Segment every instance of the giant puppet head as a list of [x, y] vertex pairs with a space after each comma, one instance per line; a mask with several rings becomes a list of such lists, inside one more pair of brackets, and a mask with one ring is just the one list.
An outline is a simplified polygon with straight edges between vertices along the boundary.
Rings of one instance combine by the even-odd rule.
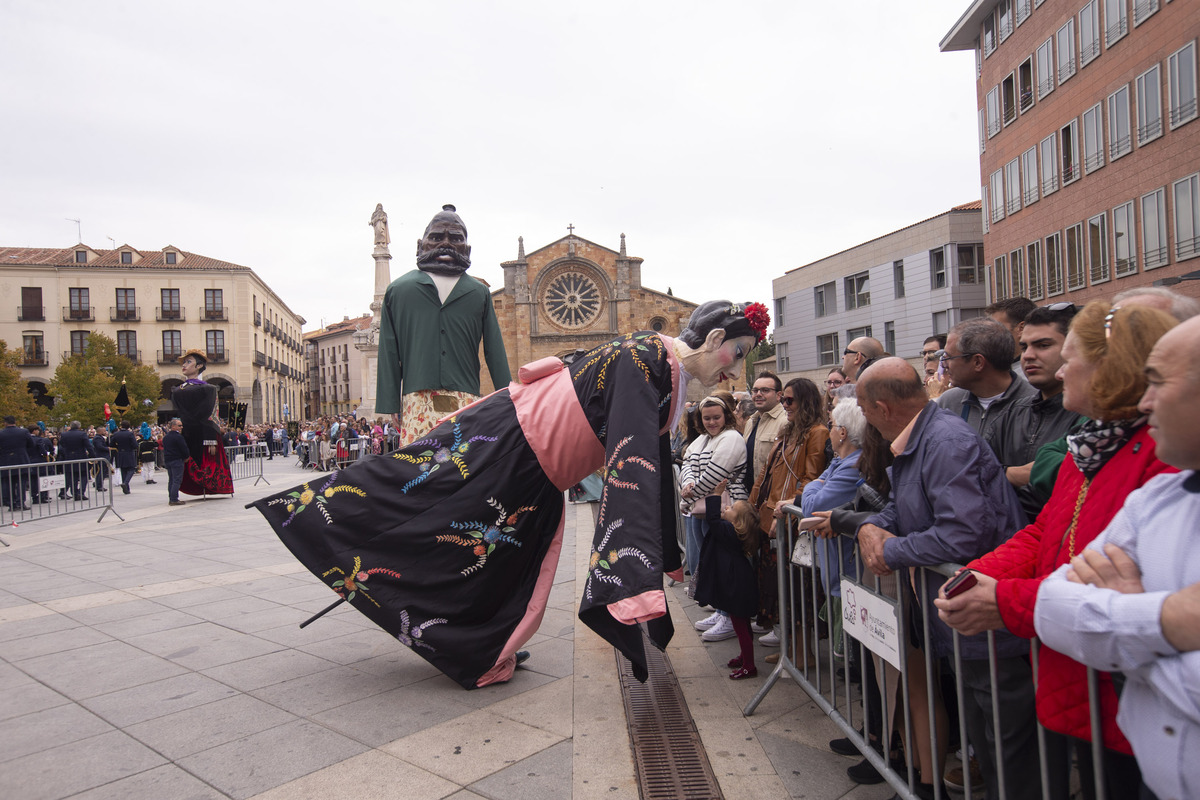
[[453, 205], [447, 204], [433, 218], [425, 230], [423, 237], [417, 242], [417, 267], [423, 271], [446, 275], [460, 275], [470, 267], [470, 247], [467, 243], [467, 230]]

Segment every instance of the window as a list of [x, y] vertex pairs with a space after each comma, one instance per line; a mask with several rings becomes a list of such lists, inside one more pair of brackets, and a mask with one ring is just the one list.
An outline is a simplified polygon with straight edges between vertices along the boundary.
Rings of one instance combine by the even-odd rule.
[[1169, 260], [1168, 255], [1166, 221], [1165, 190], [1160, 189], [1145, 195], [1141, 198], [1142, 228], [1143, 245], [1142, 258], [1145, 269], [1150, 269], [1166, 265]]
[[1106, 214], [1102, 213], [1089, 219], [1087, 225], [1088, 260], [1091, 284], [1108, 281], [1111, 277], [1108, 259], [1108, 248]]
[[206, 333], [206, 351], [210, 361], [224, 360], [225, 355], [224, 332], [220, 330], [208, 330]]
[[1128, 0], [1104, 0], [1104, 6], [1106, 26], [1105, 43], [1107, 47], [1111, 47], [1113, 43], [1124, 37], [1128, 31]]
[[1138, 125], [1137, 137], [1139, 147], [1162, 135], [1162, 113], [1160, 72], [1157, 64], [1138, 77], [1136, 85]]
[[896, 345], [895, 326], [894, 322], [885, 322], [884, 337], [884, 348], [887, 353], [896, 353]]
[[88, 259], [86, 250], [77, 250], [74, 255], [76, 255], [74, 259], [76, 263], [86, 264]]
[[1016, 0], [1016, 23], [1018, 26], [1030, 16], [1031, 12], [1031, 0]]
[[47, 361], [44, 346], [44, 338], [41, 332], [23, 334], [23, 362], [30, 365], [43, 364]]
[[1117, 276], [1131, 275], [1137, 273], [1136, 244], [1136, 238], [1133, 201], [1131, 201], [1114, 208], [1112, 212], [1114, 241], [1114, 263]]
[[1023, 201], [1026, 206], [1036, 202], [1039, 198], [1039, 180], [1037, 164], [1037, 146], [1030, 148], [1021, 155], [1021, 177], [1024, 190], [1022, 197]]
[[1036, 58], [1038, 85], [1038, 99], [1043, 98], [1055, 89], [1055, 64], [1053, 52], [1053, 38], [1049, 38], [1036, 50]]
[[1012, 0], [1001, 0], [998, 6], [999, 30], [999, 42], [1004, 42], [1013, 31], [1013, 23]]
[[1084, 287], [1085, 281], [1082, 222], [1066, 229], [1065, 236], [1065, 254], [1067, 281], [1068, 290], [1076, 290]]
[[[786, 302], [785, 298], [775, 298], [774, 303], [775, 317], [774, 322], [776, 327], [781, 326], [784, 322], [784, 311]], [[661, 331], [662, 327], [655, 329]]]
[[949, 328], [948, 311], [940, 311], [932, 314], [932, 334], [943, 334], [948, 333]]
[[989, 14], [983, 21], [982, 41], [985, 58], [995, 51], [997, 44], [995, 26], [995, 20], [993, 14]]
[[986, 94], [987, 126], [987, 134], [989, 138], [995, 136], [1000, 130], [1002, 126], [1002, 120], [1000, 102], [1000, 86], [995, 86]]
[[984, 265], [982, 244], [959, 244], [956, 249], [957, 259], [958, 281], [959, 285], [972, 285], [982, 281], [979, 275], [980, 268]]
[[852, 342], [856, 339], [873, 337], [872, 326], [866, 326], [847, 330], [847, 342]]
[[947, 280], [944, 248], [937, 248], [939, 249], [929, 251], [929, 255], [931, 279], [930, 289], [939, 289], [944, 288], [948, 285]]
[[1020, 188], [1020, 165], [1018, 159], [1014, 159], [1005, 165], [1006, 205], [1007, 211], [1010, 215], [1022, 209], [1022, 202]]
[[[788, 353], [788, 343], [782, 342], [776, 344], [776, 348], [775, 352], [777, 369], [781, 372], [786, 372], [790, 370], [790, 359]], [[348, 381], [348, 366], [344, 368], [345, 372], [344, 378]]]
[[1092, 0], [1083, 6], [1079, 13], [1080, 43], [1080, 67], [1085, 66], [1097, 57], [1100, 53], [1099, 0]]
[[1182, 260], [1200, 255], [1200, 172], [1173, 183], [1174, 214], [1176, 249], [1176, 258]]
[[1129, 88], [1127, 84], [1108, 97], [1109, 161], [1118, 159], [1132, 150], [1130, 122]]
[[181, 331], [167, 330], [162, 332], [162, 338], [163, 356], [159, 361], [170, 361], [175, 360], [182, 355], [181, 338]]
[[1060, 130], [1061, 173], [1063, 186], [1079, 179], [1078, 120], [1073, 118], [1069, 123]]
[[219, 319], [223, 317], [223, 290], [219, 289], [204, 289], [205, 301], [205, 317], [212, 319]]
[[1045, 262], [1046, 290], [1047, 297], [1063, 293], [1063, 280], [1061, 256], [1061, 234], [1056, 232], [1045, 238], [1044, 256]]
[[1010, 297], [1008, 282], [1008, 277], [1007, 260], [1006, 256], [998, 256], [994, 262], [993, 275], [993, 294], [996, 300], [1002, 300]]
[[1026, 254], [1028, 285], [1028, 297], [1032, 300], [1043, 298], [1043, 279], [1041, 259], [1041, 241], [1033, 241], [1026, 246]]
[[173, 265], [177, 263], [177, 254], [174, 252], [166, 252], [164, 255], [165, 264], [169, 265]]
[[905, 298], [904, 268], [904, 264], [903, 260], [899, 260], [893, 262], [894, 295], [896, 299]]
[[1170, 126], [1173, 129], [1195, 118], [1197, 113], [1196, 46], [1194, 40], [1168, 58]]
[[128, 251], [122, 251], [120, 254], [120, 263], [123, 265], [131, 265], [133, 262], [132, 252]]
[[817, 336], [817, 344], [818, 366], [831, 366], [839, 363], [841, 354], [838, 342], [838, 335], [836, 332], [828, 334]]
[[865, 271], [845, 278], [845, 283], [846, 311], [870, 305], [869, 273]]
[[1097, 104], [1083, 113], [1083, 121], [1084, 172], [1090, 173], [1102, 167], [1105, 163], [1102, 124], [1103, 126], [1101, 104]]
[[1003, 189], [1003, 174], [1002, 170], [997, 170], [991, 174], [990, 183], [991, 207], [991, 219], [993, 223], [997, 222], [1005, 218], [1005, 199]]
[[1022, 113], [1031, 108], [1034, 102], [1033, 62], [1032, 57], [1022, 62], [1017, 71], [1017, 84], [1019, 108]]
[[1052, 134], [1040, 142], [1041, 172], [1041, 189], [1043, 195], [1049, 195], [1055, 192], [1059, 188], [1058, 171], [1057, 138], [1056, 134]]
[[1057, 32], [1056, 37], [1057, 59], [1057, 77], [1060, 84], [1069, 79], [1076, 72], [1074, 22], [1073, 18], [1068, 20]]
[[117, 333], [117, 351], [119, 355], [125, 356], [133, 360], [138, 360], [136, 332], [129, 330], [119, 330]]
[[1009, 272], [1010, 276], [1009, 285], [1013, 297], [1027, 297], [1025, 283], [1024, 256], [1024, 249], [1017, 249], [1009, 252]]
[[1001, 99], [1003, 119], [1004, 125], [1008, 125], [1016, 119], [1016, 77], [1015, 73], [1010, 73], [1001, 83]]
[[836, 303], [835, 282], [830, 282], [814, 288], [815, 310], [815, 316], [820, 317], [837, 312]]
[[986, 152], [987, 126], [984, 109], [980, 108], [978, 112], [979, 149], [980, 154]]
[[990, 231], [989, 218], [988, 188], [986, 185], [981, 187], [981, 213], [983, 233], [986, 234]]
[[86, 352], [87, 339], [89, 335], [88, 331], [70, 331], [71, 356], [83, 356]]
[[89, 319], [91, 312], [88, 288], [70, 288], [69, 292], [70, 312], [69, 316], [73, 319]]
[[132, 320], [137, 319], [135, 295], [135, 290], [127, 288], [119, 288], [115, 290], [116, 296], [116, 312], [115, 317], [119, 320]]
[[21, 304], [19, 321], [44, 321], [45, 317], [41, 287], [21, 287]]
[[1135, 26], [1139, 25], [1146, 19], [1158, 10], [1158, 0], [1134, 0], [1134, 22]]

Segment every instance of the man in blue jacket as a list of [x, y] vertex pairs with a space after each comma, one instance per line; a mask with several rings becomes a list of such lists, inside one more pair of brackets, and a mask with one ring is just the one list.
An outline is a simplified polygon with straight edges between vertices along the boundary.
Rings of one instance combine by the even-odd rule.
[[164, 460], [168, 471], [168, 482], [169, 506], [186, 505], [186, 501], [179, 500], [179, 491], [184, 474], [185, 463], [190, 457], [190, 451], [182, 434], [183, 423], [178, 417], [169, 420], [167, 433], [163, 437]]
[[[858, 536], [863, 561], [877, 576], [907, 567], [933, 566], [948, 562], [965, 563], [992, 550], [1025, 525], [1024, 514], [1016, 494], [992, 450], [966, 422], [927, 399], [921, 376], [901, 358], [886, 358], [864, 370], [857, 387], [857, 400], [867, 419], [891, 444], [895, 459], [890, 470], [893, 496], [886, 507], [859, 527]], [[984, 774], [989, 799], [999, 796], [995, 761], [992, 692], [998, 692], [1006, 790], [1009, 797], [1034, 797], [1040, 794], [1039, 773], [1028, 765], [1038, 763], [1033, 688], [1027, 642], [1003, 631], [995, 633], [999, 683], [991, 685], [986, 634], [961, 638], [964, 709], [969, 735]], [[928, 575], [920, 602], [936, 657], [953, 655], [953, 632], [938, 618], [933, 601], [943, 580]]]
[[[4, 427], [0, 429], [0, 466], [6, 467], [33, 463], [37, 456], [36, 445], [31, 435], [27, 430], [16, 425], [15, 416], [4, 416]], [[14, 511], [28, 510], [30, 506], [24, 505], [24, 494], [28, 479], [28, 470], [9, 469], [0, 472], [0, 489], [3, 503]]]
[[131, 429], [131, 424], [127, 421], [121, 421], [119, 430], [112, 435], [111, 442], [115, 453], [116, 467], [120, 471], [121, 479], [120, 485], [124, 494], [130, 494], [129, 484], [136, 469], [138, 461], [136, 436]]
[[[64, 462], [80, 460], [97, 457], [92, 440], [82, 428], [78, 419], [70, 423], [69, 429], [60, 435], [58, 461]], [[88, 467], [83, 464], [66, 466], [66, 476], [68, 492], [73, 500], [87, 500], [86, 489], [88, 482]]]

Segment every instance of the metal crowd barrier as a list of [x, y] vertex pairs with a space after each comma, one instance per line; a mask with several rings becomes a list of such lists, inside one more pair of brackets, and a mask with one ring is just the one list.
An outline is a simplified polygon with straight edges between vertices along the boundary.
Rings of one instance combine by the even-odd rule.
[[254, 444], [231, 446], [225, 448], [230, 467], [232, 481], [255, 478], [255, 487], [260, 481], [270, 484], [263, 475], [263, 461], [268, 457], [268, 448], [266, 442], [259, 442]]
[[113, 469], [107, 458], [91, 458], [74, 461], [41, 463], [0, 467], [0, 526], [15, 526], [21, 523], [96, 510], [100, 511], [97, 523], [110, 511], [123, 521], [113, 506]]
[[[894, 625], [896, 640], [892, 647], [866, 632], [861, 640], [844, 630], [843, 652], [849, 657], [851, 646], [857, 646], [860, 680], [851, 679], [848, 661], [835, 656], [832, 646], [819, 647], [818, 598], [818, 571], [815, 545], [811, 566], [795, 566], [791, 559], [797, 540], [812, 535], [797, 530], [800, 508], [784, 504], [784, 517], [777, 521], [776, 538], [772, 543], [778, 554], [780, 661], [742, 712], [749, 717], [782, 676], [790, 676], [831, 719], [903, 799], [919, 800], [914, 787], [919, 779], [909, 678], [919, 665], [909, 663], [910, 654], [923, 654], [925, 710], [929, 720], [936, 721], [937, 673], [930, 635], [931, 617], [912, 607], [912, 598], [925, 599], [927, 586], [939, 586], [962, 567], [953, 563], [900, 571], [881, 579], [864, 566], [855, 540], [840, 536], [832, 538], [841, 565], [844, 548], [852, 548], [860, 580], [842, 574], [855, 594], [853, 608], [847, 609], [848, 597], [842, 596], [842, 616], [850, 628], [848, 613], [886, 628]], [[1100, 706], [1097, 672], [1087, 668], [1093, 774], [1078, 777], [1093, 782], [1097, 800], [1106, 800]], [[955, 697], [942, 700], [957, 703], [965, 797], [982, 788], [971, 784], [960, 635], [953, 631], [953, 676]], [[1000, 799], [1028, 800], [1006, 790], [998, 695], [992, 692], [994, 755]], [[873, 732], [871, 692], [865, 691], [868, 670], [873, 670], [879, 687], [880, 753], [868, 743], [867, 733]], [[1035, 718], [1042, 798], [1052, 800], [1045, 729]], [[904, 768], [893, 769], [889, 757], [893, 728], [900, 730], [903, 740]], [[936, 724], [929, 724], [930, 746], [939, 778], [946, 770], [946, 757], [938, 752]], [[987, 634], [991, 686], [997, 685], [997, 657], [994, 631]], [[916, 612], [926, 646], [917, 650], [911, 643], [909, 619]], [[900, 697], [902, 721], [892, 725], [895, 711], [890, 695]], [[1037, 641], [1031, 643], [1032, 679], [1037, 682]], [[939, 780], [934, 782], [935, 798], [949, 797]], [[834, 673], [838, 663], [847, 667], [843, 677]], [[829, 619], [829, 637], [833, 637], [834, 621]], [[1017, 769], [1032, 770], [1034, 765], [1022, 764]], [[906, 581], [913, 591], [899, 591]], [[987, 743], [973, 743], [977, 751]]]

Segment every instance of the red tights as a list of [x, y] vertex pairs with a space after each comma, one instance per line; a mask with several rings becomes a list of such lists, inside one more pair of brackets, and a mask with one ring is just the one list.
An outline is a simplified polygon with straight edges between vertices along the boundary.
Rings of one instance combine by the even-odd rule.
[[753, 640], [749, 617], [730, 617], [731, 623], [737, 637], [741, 651], [741, 667], [755, 669]]

